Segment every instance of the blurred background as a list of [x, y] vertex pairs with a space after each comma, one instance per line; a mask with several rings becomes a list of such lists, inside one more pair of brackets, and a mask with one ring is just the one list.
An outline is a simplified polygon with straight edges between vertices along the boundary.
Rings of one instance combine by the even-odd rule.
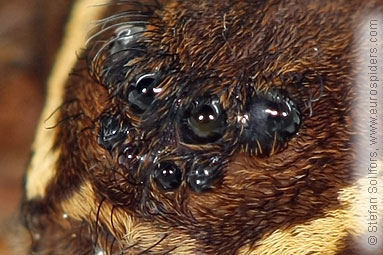
[[31, 146], [40, 112], [44, 102], [45, 82], [54, 59], [55, 53], [60, 44], [64, 25], [67, 18], [71, 2], [70, 0], [0, 0], [0, 255], [8, 255], [6, 238], [13, 220], [18, 217], [18, 213], [22, 196], [23, 177], [31, 152]]

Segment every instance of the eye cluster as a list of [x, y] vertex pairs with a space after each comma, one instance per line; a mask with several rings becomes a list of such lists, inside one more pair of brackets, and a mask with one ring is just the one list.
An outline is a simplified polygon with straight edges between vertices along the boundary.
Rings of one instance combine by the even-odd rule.
[[[225, 112], [224, 112], [218, 99], [212, 96], [203, 96], [194, 100], [188, 105], [176, 111], [174, 120], [175, 133], [179, 133], [180, 142], [187, 144], [201, 145], [219, 142], [224, 135], [227, 129]], [[129, 111], [135, 115], [141, 117], [149, 118], [152, 122], [154, 117], [147, 113], [155, 113], [161, 103], [159, 96], [163, 90], [160, 84], [162, 79], [159, 73], [149, 73], [137, 77], [134, 82], [128, 85], [122, 97], [123, 103], [128, 105]], [[157, 125], [160, 123], [155, 123], [152, 125]], [[156, 127], [151, 126], [152, 129]]]
[[[237, 123], [229, 124], [227, 113], [216, 95], [205, 95], [189, 100], [187, 104], [181, 104], [175, 109], [168, 109], [165, 114], [159, 113], [159, 108], [168, 108], [176, 98], [162, 96], [162, 75], [158, 72], [141, 74], [124, 87], [121, 98], [123, 109], [128, 109], [128, 116], [118, 117], [114, 116], [101, 118], [99, 142], [105, 149], [112, 150], [120, 141], [129, 138], [139, 142], [130, 144], [130, 148], [141, 144], [139, 148], [133, 148], [135, 152], [130, 157], [136, 157], [142, 154], [146, 161], [145, 165], [140, 167], [150, 169], [149, 173], [145, 171], [162, 190], [169, 191], [177, 189], [184, 181], [194, 192], [204, 192], [215, 186], [222, 175], [224, 160], [218, 160], [205, 159], [210, 155], [218, 154], [221, 159], [227, 159], [238, 148], [245, 148], [254, 156], [267, 156], [280, 150], [299, 130], [301, 123], [301, 112], [285, 90], [273, 88], [266, 92], [260, 92], [242, 104], [241, 112], [230, 120], [237, 119]], [[167, 155], [157, 154], [153, 151], [163, 150], [165, 146], [170, 149], [171, 153], [183, 157], [185, 162], [181, 163], [176, 160], [167, 160]], [[122, 157], [120, 164], [124, 165], [128, 168], [132, 168], [129, 157]], [[132, 116], [135, 120], [135, 125], [130, 124]], [[162, 125], [167, 125], [169, 129], [162, 129]], [[234, 135], [240, 136], [235, 139], [229, 138]], [[170, 116], [163, 116], [171, 112]]]

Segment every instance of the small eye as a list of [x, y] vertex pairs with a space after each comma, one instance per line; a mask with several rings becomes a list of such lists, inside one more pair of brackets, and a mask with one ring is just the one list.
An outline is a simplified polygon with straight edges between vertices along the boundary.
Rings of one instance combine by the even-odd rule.
[[126, 74], [130, 72], [136, 66], [133, 60], [143, 56], [146, 54], [146, 48], [144, 44], [139, 42], [146, 30], [146, 21], [134, 22], [134, 24], [130, 24], [130, 22], [120, 22], [116, 19], [115, 22], [106, 24], [106, 23], [94, 31], [94, 34], [91, 35], [87, 43], [87, 56], [89, 72], [93, 78], [102, 84], [107, 88], [113, 90], [121, 84], [126, 82]]
[[186, 143], [195, 144], [199, 144], [216, 142], [218, 140], [224, 135], [225, 129], [225, 117], [220, 107], [218, 100], [197, 100], [184, 112], [180, 122], [180, 133], [182, 141]]
[[173, 163], [169, 162], [163, 162], [158, 164], [153, 173], [153, 177], [154, 179], [161, 188], [165, 190], [171, 190], [175, 189], [179, 187], [182, 181], [182, 173], [180, 169]]
[[192, 170], [188, 173], [187, 182], [194, 191], [200, 193], [208, 190], [212, 188], [212, 186], [217, 180], [219, 176], [219, 169], [215, 166], [207, 166], [201, 165], [194, 168], [192, 166]]
[[132, 111], [137, 114], [141, 114], [145, 112], [152, 104], [155, 99], [156, 95], [161, 92], [162, 88], [157, 88], [158, 81], [157, 77], [153, 74], [146, 74], [137, 79], [137, 80], [128, 90], [127, 100], [130, 106]]
[[111, 150], [118, 144], [123, 141], [125, 137], [129, 131], [129, 127], [127, 124], [120, 120], [118, 116], [102, 116], [100, 119], [100, 129], [98, 141], [101, 146], [110, 151]]
[[115, 31], [115, 39], [110, 42], [110, 54], [112, 55], [118, 53], [119, 53], [125, 50], [140, 38], [145, 30], [146, 28], [145, 24], [137, 24], [135, 25], [125, 25], [118, 27]]

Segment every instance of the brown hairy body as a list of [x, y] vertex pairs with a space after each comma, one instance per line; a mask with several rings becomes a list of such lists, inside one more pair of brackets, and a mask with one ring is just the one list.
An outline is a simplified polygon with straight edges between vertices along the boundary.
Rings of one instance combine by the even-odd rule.
[[[58, 96], [59, 106], [49, 120], [55, 122], [43, 139], [37, 140], [35, 150], [26, 178], [26, 192], [23, 211], [33, 241], [31, 247], [33, 254], [326, 254], [358, 254], [353, 238], [364, 233], [357, 225], [351, 204], [355, 201], [354, 187], [359, 178], [351, 173], [355, 157], [351, 141], [355, 132], [352, 108], [355, 95], [354, 84], [357, 71], [352, 68], [358, 54], [354, 46], [361, 19], [371, 11], [383, 11], [383, 1], [239, 1], [192, 1], [149, 2], [117, 1], [97, 8], [101, 11], [94, 18], [104, 18], [95, 27], [71, 74], [60, 87]], [[259, 109], [268, 110], [271, 114], [266, 116]], [[53, 78], [50, 87], [58, 86]], [[210, 120], [202, 120], [206, 115]]]

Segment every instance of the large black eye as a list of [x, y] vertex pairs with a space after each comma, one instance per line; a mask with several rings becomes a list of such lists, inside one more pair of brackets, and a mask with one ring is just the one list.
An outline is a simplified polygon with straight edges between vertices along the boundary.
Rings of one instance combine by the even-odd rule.
[[225, 116], [220, 107], [218, 100], [197, 100], [191, 104], [191, 106], [184, 112], [180, 122], [180, 133], [182, 141], [186, 143], [195, 144], [199, 144], [216, 142], [218, 140], [224, 135], [225, 129]]
[[251, 145], [251, 146], [257, 154], [268, 154], [279, 149], [294, 135], [298, 132], [301, 122], [301, 114], [296, 105], [288, 96], [286, 92], [280, 89], [273, 89], [264, 94], [260, 94], [253, 98], [247, 105], [245, 114], [239, 118], [240, 123], [243, 127], [243, 132], [241, 138], [241, 142]]
[[156, 181], [159, 186], [165, 190], [171, 190], [175, 189], [179, 187], [182, 181], [182, 173], [180, 169], [173, 163], [169, 162], [162, 162], [157, 165], [153, 173], [154, 180]]
[[138, 78], [136, 82], [129, 87], [127, 95], [127, 100], [129, 104], [132, 111], [137, 114], [141, 114], [145, 112], [152, 104], [157, 94], [161, 92], [161, 88], [157, 88], [156, 86], [158, 83], [158, 79], [155, 74], [147, 74]]

